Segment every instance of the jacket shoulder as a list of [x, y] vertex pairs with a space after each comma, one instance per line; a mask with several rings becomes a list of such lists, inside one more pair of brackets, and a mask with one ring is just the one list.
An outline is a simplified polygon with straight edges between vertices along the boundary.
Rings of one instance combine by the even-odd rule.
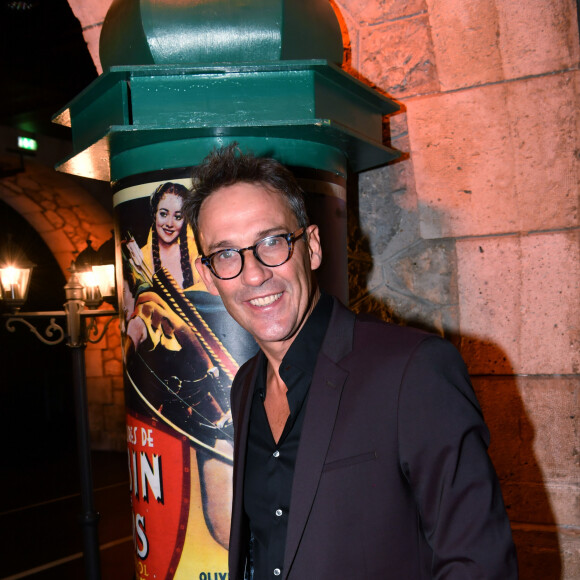
[[354, 354], [359, 355], [366, 352], [371, 356], [375, 353], [379, 353], [384, 357], [387, 353], [408, 352], [425, 340], [431, 337], [440, 338], [433, 334], [409, 327], [400, 326], [381, 320], [374, 316], [363, 313], [356, 313], [342, 304], [339, 300], [335, 299], [332, 313], [322, 350], [332, 360], [338, 362]]
[[250, 358], [239, 367], [234, 378], [234, 384], [239, 383], [244, 381], [247, 376], [252, 374], [256, 368], [258, 364], [260, 357], [260, 351]]

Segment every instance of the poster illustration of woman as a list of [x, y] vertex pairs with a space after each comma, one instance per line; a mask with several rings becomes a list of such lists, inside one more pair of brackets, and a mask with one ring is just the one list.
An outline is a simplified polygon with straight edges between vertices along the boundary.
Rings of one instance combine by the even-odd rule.
[[[192, 465], [185, 473], [191, 485], [183, 485], [189, 495], [186, 511], [181, 500], [175, 507], [180, 513], [173, 524], [155, 524], [181, 527], [175, 534], [175, 546], [164, 546], [170, 574], [156, 577], [179, 578], [179, 570], [197, 574], [200, 562], [205, 562], [205, 571], [223, 571], [223, 561], [212, 567], [210, 554], [227, 550], [229, 540], [233, 439], [229, 397], [231, 382], [239, 365], [255, 352], [255, 344], [228, 316], [220, 300], [207, 292], [194, 266], [198, 254], [191, 229], [181, 210], [187, 189], [181, 180], [159, 182], [148, 199], [148, 223], [145, 237], [143, 218], [145, 186], [141, 186], [130, 195], [118, 196], [124, 202], [117, 205], [120, 232], [122, 236], [123, 282], [124, 287], [122, 308], [125, 313], [123, 329], [128, 427], [152, 432], [151, 439], [159, 441], [168, 434], [180, 442], [186, 441]], [[132, 498], [136, 521], [136, 550], [139, 566], [159, 567], [152, 557], [154, 546], [151, 520], [162, 517], [152, 514], [158, 508], [167, 510], [168, 498], [161, 493], [156, 506], [134, 493]], [[129, 446], [135, 457], [133, 472], [134, 486], [147, 487], [143, 474], [150, 474], [151, 488], [167, 479], [166, 464], [159, 447], [141, 448], [136, 442]], [[183, 561], [189, 551], [197, 560], [197, 564]], [[138, 516], [147, 511], [148, 522], [143, 516], [141, 537]], [[148, 463], [139, 469], [144, 453]], [[201, 533], [200, 518], [206, 529]], [[188, 546], [188, 542], [197, 542], [195, 547]]]

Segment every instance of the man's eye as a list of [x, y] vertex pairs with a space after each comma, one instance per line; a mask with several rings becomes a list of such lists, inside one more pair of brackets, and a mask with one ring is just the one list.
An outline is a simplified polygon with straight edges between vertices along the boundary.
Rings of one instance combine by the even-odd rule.
[[237, 254], [238, 253], [233, 250], [223, 250], [217, 254], [217, 258], [221, 261], [226, 261], [231, 260], [235, 258]]
[[281, 238], [279, 237], [269, 237], [271, 238], [267, 238], [260, 243], [260, 245], [266, 248], [271, 248], [275, 247], [281, 243]]

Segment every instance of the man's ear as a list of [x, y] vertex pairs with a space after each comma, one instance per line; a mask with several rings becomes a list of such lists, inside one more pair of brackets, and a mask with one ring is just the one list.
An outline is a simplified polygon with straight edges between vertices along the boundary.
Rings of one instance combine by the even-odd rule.
[[195, 266], [207, 289], [209, 293], [213, 295], [218, 296], [219, 294], [218, 290], [214, 282], [214, 278], [209, 269], [201, 262], [201, 258], [197, 257], [195, 261]]
[[318, 269], [320, 267], [322, 260], [322, 253], [320, 239], [319, 229], [317, 225], [311, 224], [307, 229], [307, 235], [309, 250], [311, 269], [314, 270]]

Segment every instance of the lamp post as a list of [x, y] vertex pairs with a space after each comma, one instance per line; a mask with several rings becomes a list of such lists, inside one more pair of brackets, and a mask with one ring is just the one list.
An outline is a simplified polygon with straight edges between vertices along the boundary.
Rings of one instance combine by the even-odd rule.
[[[6, 329], [11, 332], [15, 331], [14, 323], [24, 324], [43, 344], [56, 345], [66, 339], [66, 344], [71, 348], [74, 392], [82, 507], [80, 522], [82, 528], [85, 564], [85, 575], [88, 580], [101, 580], [98, 532], [99, 515], [94, 506], [92, 467], [90, 453], [90, 435], [86, 384], [85, 349], [88, 342], [97, 343], [103, 338], [111, 321], [119, 314], [115, 309], [96, 310], [106, 297], [111, 303], [115, 289], [110, 280], [115, 278], [110, 273], [115, 268], [113, 263], [104, 268], [106, 281], [101, 277], [99, 286], [99, 264], [93, 264], [97, 271], [90, 274], [78, 272], [76, 263], [72, 262], [70, 270], [71, 275], [64, 288], [66, 300], [63, 311], [19, 312], [26, 299], [33, 266], [29, 263], [23, 266], [15, 263], [8, 263], [0, 267], [0, 285], [3, 302], [11, 312], [3, 315], [6, 319]], [[42, 335], [30, 320], [50, 320]], [[108, 321], [100, 333], [96, 323], [97, 317], [107, 317]], [[55, 321], [60, 317], [66, 317], [66, 328]]]

